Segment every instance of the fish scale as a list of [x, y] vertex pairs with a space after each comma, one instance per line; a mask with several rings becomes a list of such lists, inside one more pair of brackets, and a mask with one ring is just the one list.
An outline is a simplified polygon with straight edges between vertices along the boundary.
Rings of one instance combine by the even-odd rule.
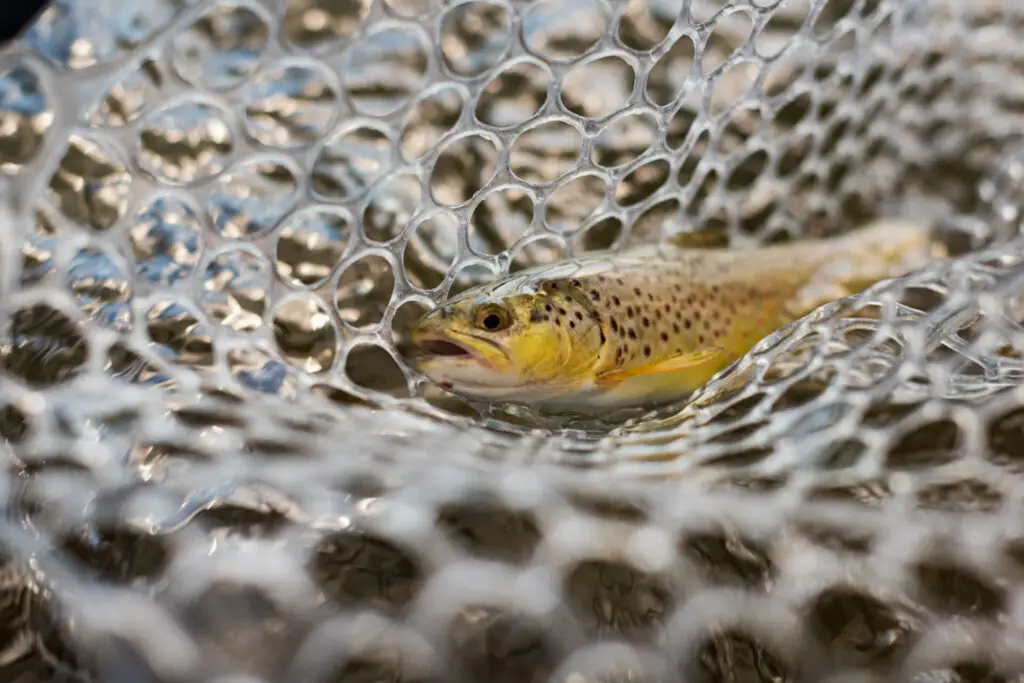
[[756, 257], [756, 263], [746, 263], [754, 258], [754, 253], [712, 252], [692, 254], [674, 253], [669, 248], [650, 249], [649, 259], [635, 259], [597, 274], [540, 282], [540, 288], [550, 292], [563, 306], [552, 310], [552, 319], [556, 325], [573, 324], [570, 319], [581, 312], [570, 294], [559, 297], [558, 292], [580, 291], [580, 299], [590, 301], [582, 315], [593, 315], [601, 325], [609, 344], [608, 367], [627, 369], [647, 365], [654, 361], [673, 357], [697, 347], [721, 346], [731, 355], [741, 352], [784, 323], [782, 306], [772, 303], [793, 297], [811, 268], [788, 271], [785, 276], [776, 271], [767, 286], [757, 284], [754, 277], [738, 277], [743, 266], [763, 275], [779, 269], [780, 263], [767, 263], [763, 253]]

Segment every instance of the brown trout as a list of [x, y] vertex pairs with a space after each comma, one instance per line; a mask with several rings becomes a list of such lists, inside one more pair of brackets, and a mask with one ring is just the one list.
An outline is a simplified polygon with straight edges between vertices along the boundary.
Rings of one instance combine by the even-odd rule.
[[671, 245], [648, 246], [620, 253], [596, 253], [522, 271], [495, 282], [467, 290], [424, 316], [413, 329], [412, 339], [424, 354], [416, 365], [421, 373], [444, 389], [477, 400], [516, 402], [585, 411], [654, 404], [686, 397], [750, 350], [758, 341], [829, 301], [861, 291], [877, 281], [905, 274], [946, 255], [927, 226], [899, 221], [882, 221], [840, 237], [757, 248], [688, 248]]

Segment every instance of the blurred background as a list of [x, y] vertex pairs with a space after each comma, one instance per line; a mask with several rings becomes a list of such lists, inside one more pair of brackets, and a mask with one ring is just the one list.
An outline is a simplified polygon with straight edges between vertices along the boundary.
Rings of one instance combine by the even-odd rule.
[[6, 42], [12, 40], [44, 7], [47, 3], [37, 0], [27, 0], [26, 2], [12, 3], [7, 3], [0, 13], [0, 42]]
[[[56, 0], [43, 11], [8, 2], [4, 35], [35, 16], [0, 57], [0, 681], [536, 683], [750, 681], [1010, 683], [1024, 678], [1024, 302], [1024, 245], [1019, 236], [1024, 193], [1024, 9], [1012, 0], [200, 0]], [[596, 249], [622, 250], [694, 231], [747, 249], [848, 233], [875, 218], [897, 216], [935, 225], [954, 256], [828, 305], [767, 339], [687, 401], [610, 425], [561, 422], [525, 407], [471, 404], [423, 381], [406, 361], [409, 323], [452, 293], [509, 272]]]

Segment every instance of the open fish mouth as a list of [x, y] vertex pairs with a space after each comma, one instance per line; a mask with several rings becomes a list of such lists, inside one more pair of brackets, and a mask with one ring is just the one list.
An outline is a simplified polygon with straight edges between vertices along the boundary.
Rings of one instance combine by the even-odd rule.
[[411, 340], [416, 349], [418, 357], [415, 362], [416, 369], [444, 390], [460, 392], [487, 399], [503, 399], [511, 392], [520, 392], [529, 382], [514, 369], [505, 350], [494, 341], [467, 335], [464, 340], [462, 335], [444, 330], [418, 328], [412, 332]]
[[469, 348], [452, 340], [439, 337], [429, 337], [416, 340], [416, 345], [423, 354], [434, 357], [459, 358], [470, 358], [475, 355]]
[[472, 361], [477, 364], [485, 367], [492, 368], [494, 362], [507, 357], [503, 349], [497, 344], [489, 340], [474, 338], [469, 338], [464, 341], [457, 335], [452, 335], [445, 332], [428, 329], [414, 332], [412, 336], [413, 343], [417, 349], [421, 361], [446, 361], [459, 362]]

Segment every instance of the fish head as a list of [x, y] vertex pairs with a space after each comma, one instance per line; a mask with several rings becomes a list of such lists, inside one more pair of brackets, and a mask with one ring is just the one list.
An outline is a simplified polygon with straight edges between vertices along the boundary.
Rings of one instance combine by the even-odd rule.
[[539, 401], [564, 395], [592, 378], [591, 370], [597, 363], [604, 337], [594, 314], [569, 296], [539, 291], [503, 293], [481, 290], [477, 293], [468, 292], [426, 314], [412, 329], [412, 339], [422, 353], [416, 365], [418, 371], [446, 390], [480, 400]]

